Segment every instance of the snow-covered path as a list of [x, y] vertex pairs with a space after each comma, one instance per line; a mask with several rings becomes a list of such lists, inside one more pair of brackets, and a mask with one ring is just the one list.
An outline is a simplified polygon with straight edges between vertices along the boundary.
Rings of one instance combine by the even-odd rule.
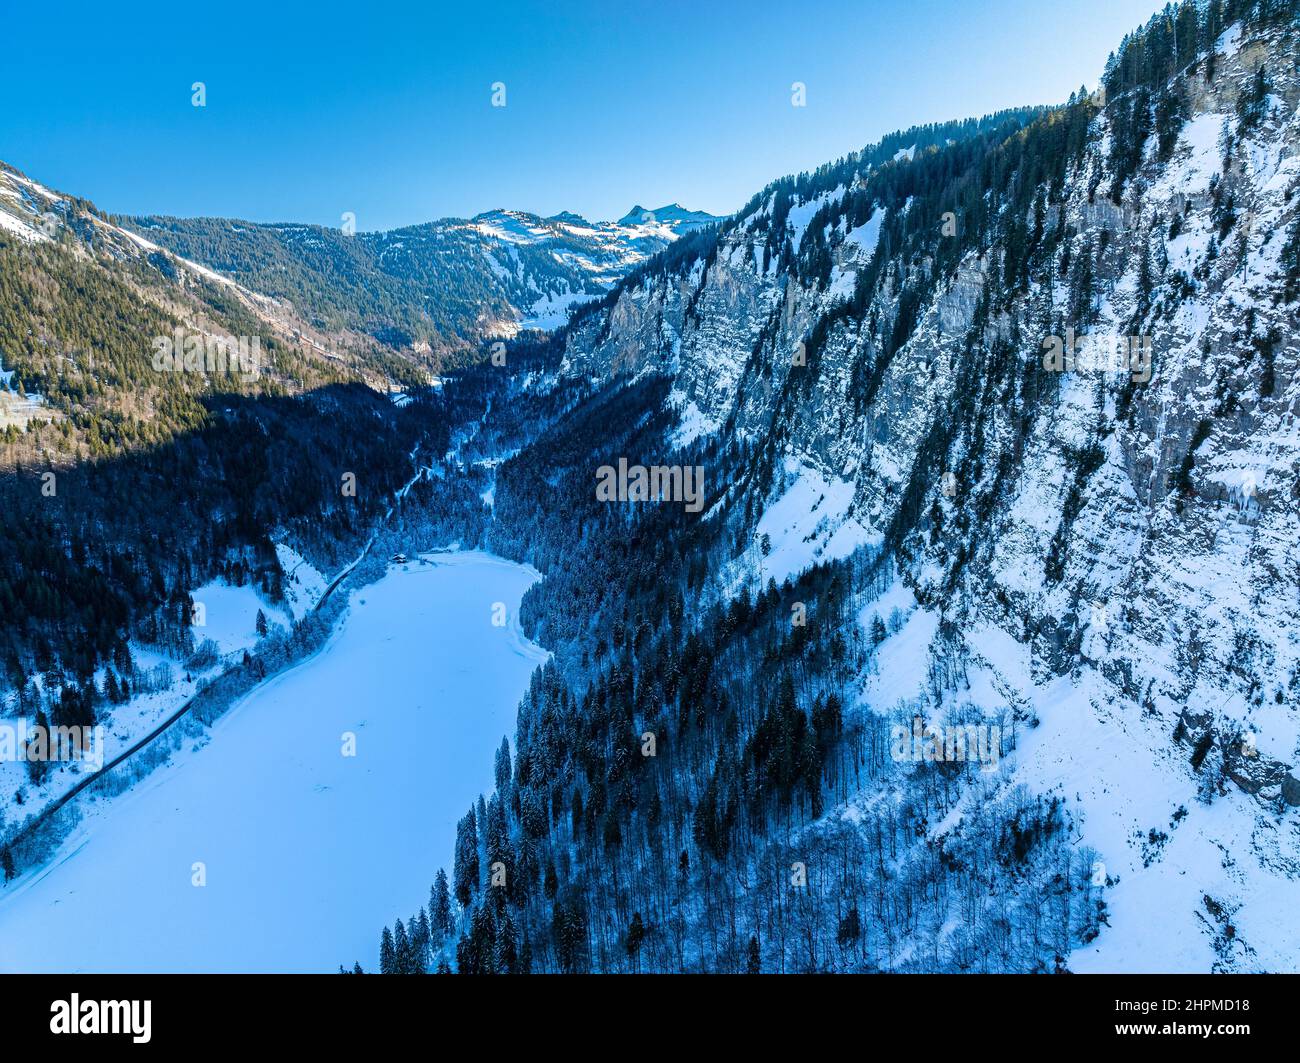
[[[181, 754], [125, 795], [96, 803], [46, 867], [0, 891], [0, 971], [329, 971], [358, 959], [367, 970], [377, 968], [378, 929], [424, 904], [437, 869], [451, 858], [456, 821], [480, 792], [491, 789], [493, 755], [504, 733], [513, 737], [516, 706], [544, 652], [521, 636], [516, 621], [519, 599], [538, 573], [482, 553], [431, 554], [432, 565], [411, 562], [353, 595], [349, 615], [319, 654], [256, 690], [217, 722], [204, 746]], [[493, 626], [493, 604], [508, 607], [508, 625]], [[355, 756], [345, 756], [346, 733], [355, 734]], [[207, 885], [192, 884], [202, 863]]]

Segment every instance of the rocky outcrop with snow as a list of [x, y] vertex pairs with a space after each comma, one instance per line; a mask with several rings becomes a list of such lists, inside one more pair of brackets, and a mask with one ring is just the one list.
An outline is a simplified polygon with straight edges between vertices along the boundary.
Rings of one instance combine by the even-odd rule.
[[[1292, 281], [1300, 183], [1300, 85], [1296, 27], [1234, 24], [1173, 82], [1146, 96], [1097, 100], [1082, 149], [1059, 187], [1042, 186], [1041, 209], [1011, 218], [995, 192], [988, 199], [987, 240], [965, 252], [951, 273], [936, 269], [937, 248], [972, 220], [955, 212], [937, 219], [932, 255], [883, 245], [890, 212], [907, 213], [911, 198], [883, 195], [867, 217], [835, 212], [851, 189], [906, 186], [883, 170], [924, 164], [919, 149], [840, 166], [837, 183], [799, 193], [779, 183], [705, 251], [628, 282], [569, 330], [563, 372], [597, 380], [651, 372], [671, 376], [681, 444], [708, 433], [756, 446], [767, 514], [741, 562], [762, 560], [758, 538], [777, 539], [775, 579], [813, 561], [884, 542], [897, 566], [890, 639], [908, 640], [896, 668], [863, 678], [862, 712], [1013, 712], [1026, 730], [995, 784], [1056, 794], [1074, 803], [1111, 891], [1111, 927], [1070, 961], [1075, 969], [1295, 970], [1300, 927], [1277, 916], [1300, 905], [1300, 390]], [[1184, 109], [1171, 144], [1147, 134], [1128, 173], [1116, 169], [1118, 125], [1175, 97]], [[1022, 283], [1007, 281], [1008, 243], [1036, 229], [1060, 234], [1050, 251], [1028, 261]], [[908, 293], [923, 292], [900, 348], [887, 342]], [[875, 288], [860, 312], [842, 313], [866, 270]], [[936, 686], [926, 662], [953, 662], [961, 681]], [[823, 244], [830, 263], [818, 280], [803, 265]], [[1077, 358], [1069, 368], [1050, 360], [1063, 349]]]

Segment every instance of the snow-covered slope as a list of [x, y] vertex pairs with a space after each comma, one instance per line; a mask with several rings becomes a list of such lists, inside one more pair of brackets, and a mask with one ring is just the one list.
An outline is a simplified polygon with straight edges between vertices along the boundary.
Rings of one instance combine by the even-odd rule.
[[[838, 542], [883, 543], [897, 564], [903, 616], [930, 617], [887, 633], [907, 643], [894, 668], [864, 679], [860, 712], [1014, 712], [1025, 735], [992, 778], [997, 792], [1020, 786], [1066, 798], [1082, 823], [1077, 843], [1097, 850], [1112, 913], [1111, 928], [1069, 962], [1079, 969], [1296, 970], [1300, 948], [1300, 894], [1300, 489], [1295, 279], [1300, 173], [1300, 88], [1297, 27], [1260, 20], [1230, 27], [1166, 82], [1129, 88], [1120, 64], [1107, 102], [1085, 98], [988, 144], [984, 171], [962, 174], [967, 148], [954, 140], [854, 157], [803, 183], [778, 183], [754, 201], [712, 246], [628, 282], [569, 331], [562, 372], [596, 380], [649, 373], [669, 374], [685, 440], [710, 434], [755, 448], [766, 510], [738, 561], [760, 571], [766, 545], [776, 578], [840, 551]], [[1048, 360], [1079, 339], [1079, 359], [1066, 368]], [[1125, 352], [1122, 365], [1088, 360], [1112, 348]], [[931, 681], [936, 672], [961, 676], [951, 687]], [[998, 173], [980, 198], [968, 191]], [[815, 508], [788, 505], [792, 490]]]
[[[481, 252], [498, 278], [509, 287], [512, 305], [517, 306], [517, 329], [554, 329], [567, 321], [570, 308], [604, 294], [624, 275], [683, 234], [718, 221], [713, 216], [675, 206], [654, 212], [635, 209], [617, 222], [591, 222], [569, 211], [547, 218], [517, 211], [498, 210], [480, 214], [466, 223], [440, 222], [445, 233], [474, 233], [485, 242]], [[406, 243], [408, 229], [376, 238], [387, 248], [395, 242]], [[514, 330], [505, 321], [501, 333], [512, 334]]]

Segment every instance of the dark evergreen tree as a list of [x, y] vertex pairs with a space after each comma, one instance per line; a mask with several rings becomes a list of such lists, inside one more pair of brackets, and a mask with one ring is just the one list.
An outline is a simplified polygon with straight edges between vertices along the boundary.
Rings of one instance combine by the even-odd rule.
[[413, 973], [423, 974], [427, 972], [430, 963], [431, 935], [430, 925], [425, 910], [421, 907], [412, 923], [411, 936], [411, 950], [413, 961]]
[[1282, 298], [1287, 302], [1294, 302], [1300, 294], [1300, 220], [1291, 225], [1280, 255], [1280, 262], [1283, 270], [1284, 284]]
[[435, 941], [441, 943], [453, 931], [454, 923], [451, 899], [447, 877], [444, 870], [440, 868], [431, 891], [429, 910], [430, 914], [431, 932]]
[[454, 863], [454, 882], [455, 896], [462, 908], [467, 908], [479, 885], [479, 843], [476, 813], [472, 807], [464, 818], [458, 823]]
[[508, 739], [503, 737], [501, 745], [496, 753], [495, 768], [495, 777], [497, 792], [502, 795], [508, 795], [510, 791], [510, 785], [512, 769], [511, 764], [511, 754]]
[[634, 971], [639, 970], [639, 955], [646, 933], [640, 912], [635, 912], [627, 931], [625, 945], [628, 957]]

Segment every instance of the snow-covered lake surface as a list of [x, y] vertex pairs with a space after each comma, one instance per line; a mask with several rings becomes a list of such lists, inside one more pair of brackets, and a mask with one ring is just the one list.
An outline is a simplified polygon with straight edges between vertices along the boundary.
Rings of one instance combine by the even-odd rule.
[[[328, 971], [358, 959], [367, 970], [377, 969], [378, 931], [424, 904], [438, 868], [450, 863], [457, 819], [493, 782], [493, 755], [504, 734], [513, 737], [517, 703], [545, 652], [522, 636], [516, 622], [519, 599], [539, 574], [482, 552], [428, 554], [431, 564], [409, 562], [353, 595], [348, 616], [320, 653], [254, 691], [217, 722], [201, 749], [186, 750], [121, 797], [96, 803], [46, 867], [0, 890], [0, 971]], [[493, 626], [493, 603], [506, 604], [507, 625]], [[345, 733], [355, 734], [355, 756], [344, 756]], [[206, 871], [206, 885], [194, 886], [196, 862]]]

